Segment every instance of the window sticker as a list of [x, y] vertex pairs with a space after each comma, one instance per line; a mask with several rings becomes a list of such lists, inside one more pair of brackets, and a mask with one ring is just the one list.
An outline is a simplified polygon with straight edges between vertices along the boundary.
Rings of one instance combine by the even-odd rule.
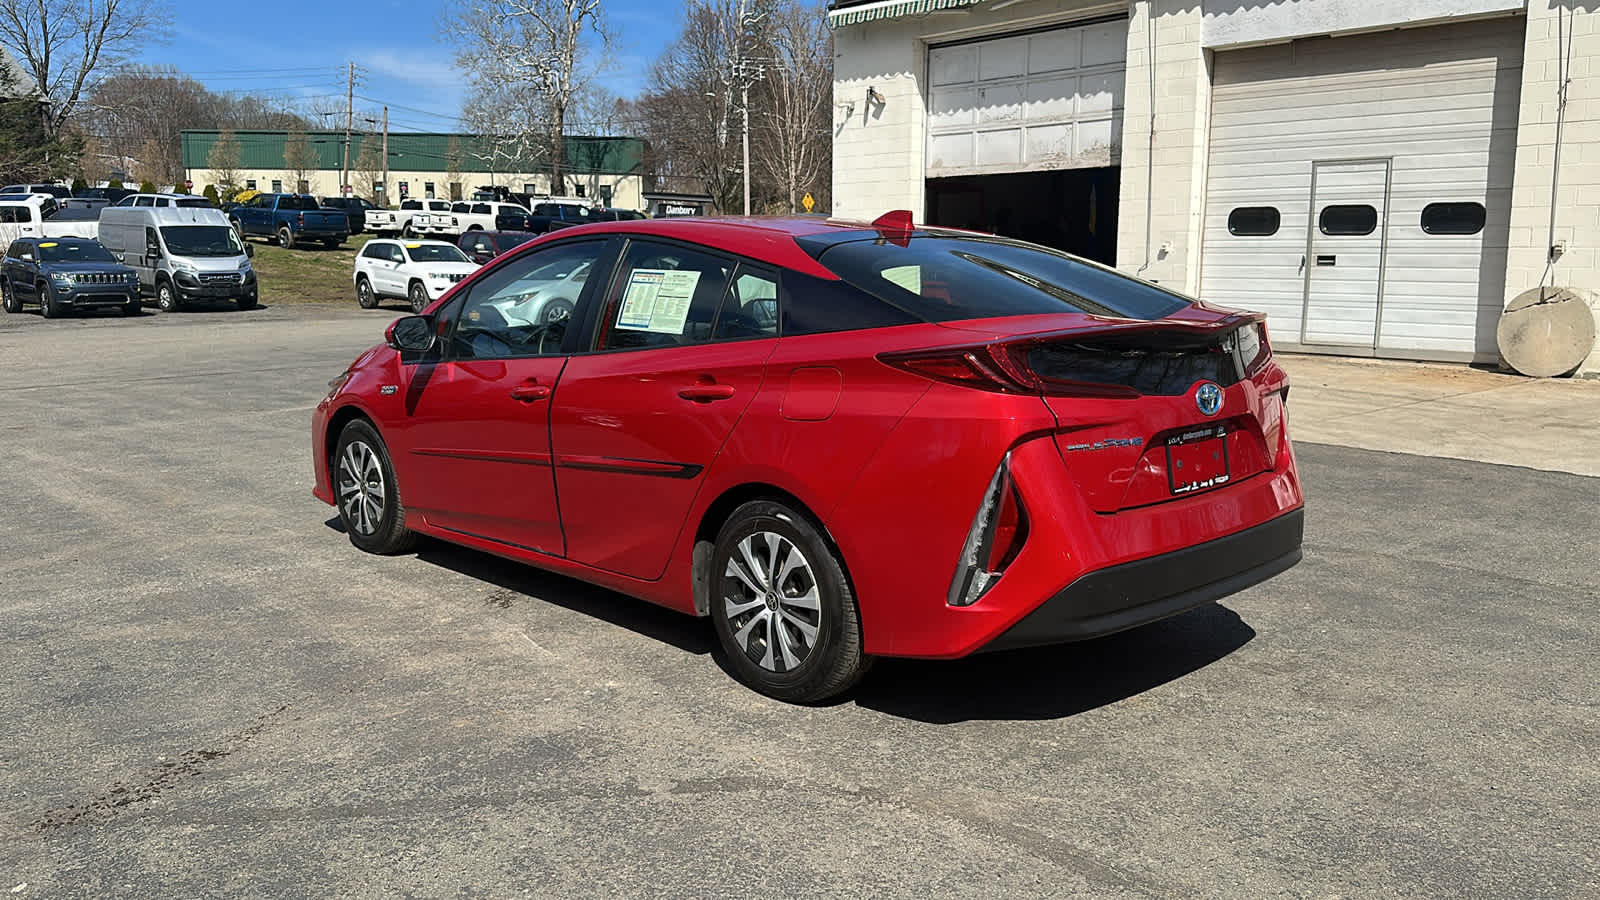
[[58, 246], [58, 242], [45, 242], [38, 245], [41, 248], [52, 248]]
[[887, 268], [882, 271], [882, 278], [914, 294], [920, 295], [922, 291], [921, 280], [921, 265], [908, 265]]
[[658, 269], [634, 269], [627, 285], [616, 325], [620, 329], [679, 335], [683, 334], [693, 296], [701, 276], [701, 272]]
[[407, 249], [413, 249], [411, 250], [419, 249], [422, 245], [419, 243], [409, 243], [405, 245]]

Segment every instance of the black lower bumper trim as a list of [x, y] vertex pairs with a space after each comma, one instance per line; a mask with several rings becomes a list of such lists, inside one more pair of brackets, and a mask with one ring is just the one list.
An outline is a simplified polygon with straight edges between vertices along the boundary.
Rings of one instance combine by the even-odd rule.
[[1147, 624], [1220, 599], [1280, 574], [1300, 561], [1304, 522], [1304, 509], [1297, 509], [1253, 528], [1184, 549], [1085, 574], [1034, 610], [983, 649], [992, 650], [1060, 643], [1088, 639]]

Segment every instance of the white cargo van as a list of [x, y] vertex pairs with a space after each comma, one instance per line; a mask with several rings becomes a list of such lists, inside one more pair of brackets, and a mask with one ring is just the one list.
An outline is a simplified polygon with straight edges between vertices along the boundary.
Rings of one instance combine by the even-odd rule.
[[229, 299], [245, 310], [258, 304], [258, 281], [250, 261], [254, 249], [243, 244], [223, 213], [215, 208], [181, 207], [136, 207], [112, 206], [100, 211], [98, 239], [114, 256], [138, 272], [143, 293], [154, 296], [159, 309], [173, 312], [189, 301], [205, 299]]

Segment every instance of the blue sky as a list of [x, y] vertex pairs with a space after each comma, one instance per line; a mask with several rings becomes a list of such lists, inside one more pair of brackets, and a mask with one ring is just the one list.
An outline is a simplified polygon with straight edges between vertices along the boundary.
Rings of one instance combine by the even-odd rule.
[[[389, 0], [348, 3], [307, 0], [284, 0], [243, 13], [238, 5], [197, 0], [171, 0], [166, 5], [173, 17], [172, 40], [151, 46], [136, 57], [135, 62], [173, 65], [217, 91], [235, 91], [291, 97], [303, 111], [339, 111], [325, 121], [341, 125], [345, 101], [345, 66], [354, 60], [360, 73], [356, 93], [357, 122], [389, 103], [391, 131], [454, 130], [463, 99], [461, 80], [437, 23], [443, 4]], [[628, 98], [641, 90], [649, 65], [678, 32], [680, 5], [656, 0], [605, 0], [603, 8], [614, 38], [609, 69], [599, 79], [612, 92]]]

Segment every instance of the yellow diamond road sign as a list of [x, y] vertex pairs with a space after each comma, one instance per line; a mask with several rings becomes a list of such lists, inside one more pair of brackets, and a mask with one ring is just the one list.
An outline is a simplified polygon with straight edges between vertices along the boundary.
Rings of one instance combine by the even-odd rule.
[[807, 192], [802, 199], [802, 204], [806, 212], [809, 213], [814, 209], [816, 201], [810, 192]]

